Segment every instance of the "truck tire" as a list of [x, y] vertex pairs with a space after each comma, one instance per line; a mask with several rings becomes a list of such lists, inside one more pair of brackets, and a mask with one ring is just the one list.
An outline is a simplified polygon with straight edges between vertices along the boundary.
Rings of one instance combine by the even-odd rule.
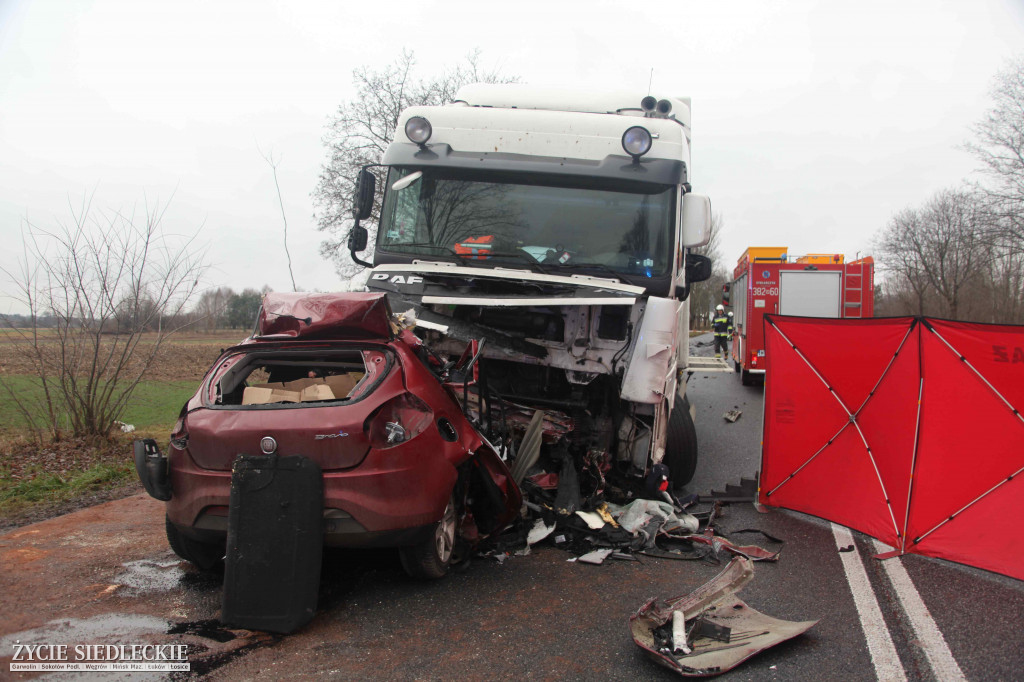
[[698, 454], [698, 446], [696, 430], [690, 412], [690, 406], [686, 397], [677, 402], [670, 416], [667, 429], [664, 462], [668, 467], [670, 472], [670, 479], [674, 487], [680, 487], [690, 482], [695, 474]]
[[734, 360], [734, 372], [736, 373], [740, 373], [742, 369], [742, 367], [740, 363], [739, 362]]
[[440, 521], [436, 525], [432, 534], [416, 545], [399, 548], [402, 567], [412, 578], [428, 580], [438, 579], [446, 575], [450, 566], [455, 543], [457, 521], [454, 496], [449, 502]]
[[750, 372], [746, 370], [741, 370], [741, 381], [742, 385], [746, 386], [750, 386], [753, 382], [752, 377]]
[[165, 530], [169, 545], [176, 555], [182, 559], [191, 563], [202, 571], [212, 571], [220, 565], [225, 555], [225, 543], [206, 543], [184, 536], [165, 515]]

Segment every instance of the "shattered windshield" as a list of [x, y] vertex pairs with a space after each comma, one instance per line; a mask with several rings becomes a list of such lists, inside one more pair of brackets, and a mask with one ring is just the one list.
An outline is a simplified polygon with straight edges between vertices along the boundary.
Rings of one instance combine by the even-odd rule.
[[452, 169], [427, 168], [408, 185], [395, 190], [390, 187], [417, 169], [391, 168], [378, 237], [378, 250], [447, 259], [507, 261], [501, 264], [515, 268], [515, 263], [540, 264], [546, 271], [587, 267], [642, 277], [665, 275], [671, 266], [675, 187], [564, 176], [471, 173]]

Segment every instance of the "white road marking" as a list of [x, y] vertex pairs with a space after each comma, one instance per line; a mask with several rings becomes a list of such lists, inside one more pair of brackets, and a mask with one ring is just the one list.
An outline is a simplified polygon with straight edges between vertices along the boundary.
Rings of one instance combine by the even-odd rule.
[[[937, 680], [941, 682], [967, 680], [952, 654], [942, 634], [903, 565], [898, 558], [892, 558], [881, 562], [919, 643]], [[875, 539], [874, 544], [879, 553], [891, 551], [891, 547]]]
[[[906, 675], [885, 622], [858, 551], [854, 546], [854, 551], [839, 553], [852, 594], [875, 671], [877, 679], [885, 682], [907, 680]], [[851, 533], [847, 528], [832, 522], [831, 525], [837, 548], [843, 548], [855, 544]]]

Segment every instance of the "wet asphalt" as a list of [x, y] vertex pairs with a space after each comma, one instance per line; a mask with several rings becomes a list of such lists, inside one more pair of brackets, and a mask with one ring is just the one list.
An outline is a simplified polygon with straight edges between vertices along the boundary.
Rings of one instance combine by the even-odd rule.
[[[714, 577], [723, 567], [696, 561], [674, 561], [644, 558], [643, 562], [609, 561], [598, 567], [569, 562], [573, 554], [545, 544], [528, 555], [504, 559], [477, 558], [440, 581], [421, 583], [406, 578], [393, 551], [328, 551], [324, 560], [317, 616], [297, 634], [280, 636], [228, 628], [218, 624], [222, 576], [201, 574], [172, 556], [163, 537], [161, 503], [139, 495], [19, 529], [0, 537], [0, 678], [7, 676], [12, 640], [120, 643], [189, 643], [193, 671], [173, 679], [513, 679], [679, 679], [645, 658], [629, 637], [628, 617], [650, 598], [685, 595]], [[718, 528], [728, 533], [752, 527], [784, 540], [780, 561], [756, 563], [753, 581], [739, 594], [752, 608], [781, 619], [820, 621], [804, 635], [762, 653], [725, 675], [729, 680], [878, 680], [829, 523], [782, 509], [759, 514], [749, 502], [726, 505]], [[1024, 610], [1024, 582], [929, 558], [906, 556], [901, 559], [967, 680], [1019, 680], [1024, 662], [1024, 630], [1018, 621]], [[759, 469], [762, 388], [742, 386], [736, 373], [697, 372], [688, 379], [687, 392], [696, 408], [700, 457], [697, 473], [686, 491], [704, 493], [753, 474]], [[950, 679], [935, 675], [867, 537], [854, 533], [855, 542], [908, 680]], [[695, 337], [691, 347], [696, 354], [710, 353], [710, 337]], [[755, 534], [736, 538], [776, 549]], [[721, 415], [736, 408], [743, 414], [735, 424]], [[161, 674], [132, 679], [166, 679]]]

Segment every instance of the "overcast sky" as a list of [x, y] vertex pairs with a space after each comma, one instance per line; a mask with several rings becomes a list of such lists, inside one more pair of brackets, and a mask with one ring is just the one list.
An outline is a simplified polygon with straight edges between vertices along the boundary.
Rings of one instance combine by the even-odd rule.
[[[968, 177], [977, 165], [960, 146], [988, 107], [992, 77], [1011, 58], [1024, 56], [1024, 2], [1017, 0], [889, 2], [739, 2], [714, 1], [578, 2], [307, 2], [300, 0], [0, 0], [0, 240], [0, 266], [14, 266], [24, 220], [45, 226], [69, 215], [68, 204], [95, 192], [95, 206], [123, 209], [172, 199], [165, 226], [184, 233], [202, 225], [201, 239], [210, 248], [210, 285], [291, 289], [282, 247], [281, 219], [271, 173], [256, 147], [280, 157], [278, 175], [289, 223], [289, 243], [299, 286], [330, 291], [340, 286], [332, 267], [319, 256], [311, 195], [324, 157], [321, 138], [332, 111], [353, 95], [351, 72], [358, 66], [384, 67], [405, 48], [415, 52], [420, 76], [438, 73], [479, 46], [484, 64], [532, 84], [647, 91], [653, 67], [652, 95], [690, 96], [693, 101], [692, 183], [724, 218], [723, 259], [730, 267], [747, 245], [787, 245], [791, 252], [868, 253], [873, 236], [894, 213]], [[0, 312], [19, 312], [6, 298]]]

